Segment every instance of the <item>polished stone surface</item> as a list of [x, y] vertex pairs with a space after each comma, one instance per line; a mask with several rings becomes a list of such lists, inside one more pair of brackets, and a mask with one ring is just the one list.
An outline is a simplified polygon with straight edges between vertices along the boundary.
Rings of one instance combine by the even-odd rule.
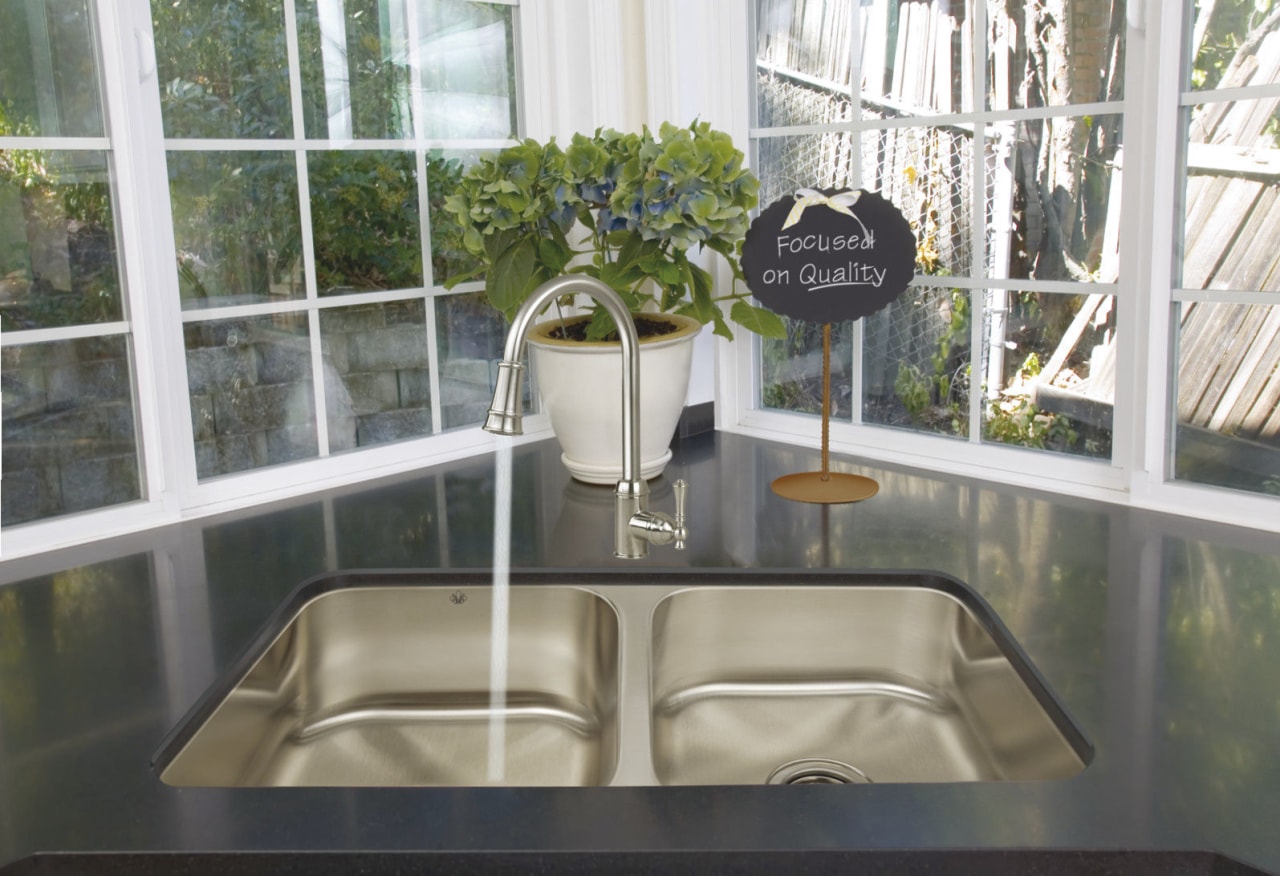
[[[769, 491], [773, 477], [817, 467], [817, 452], [720, 433], [686, 440], [654, 489], [656, 507], [668, 506], [675, 477], [690, 481], [691, 546], [682, 554], [659, 548], [643, 564], [668, 567], [851, 568], [933, 569], [964, 579], [990, 603], [1096, 747], [1094, 762], [1077, 777], [1063, 781], [903, 785], [540, 789], [506, 788], [216, 789], [167, 787], [148, 763], [160, 742], [300, 581], [339, 568], [488, 567], [493, 525], [491, 459], [483, 458], [1, 566], [0, 639], [0, 864], [43, 851], [776, 849], [1212, 849], [1272, 871], [1280, 865], [1280, 537], [933, 474], [834, 461], [833, 467], [879, 480], [880, 494], [856, 505], [812, 506], [787, 502]], [[570, 483], [552, 440], [516, 448], [512, 556], [517, 566], [610, 568], [612, 490]]]

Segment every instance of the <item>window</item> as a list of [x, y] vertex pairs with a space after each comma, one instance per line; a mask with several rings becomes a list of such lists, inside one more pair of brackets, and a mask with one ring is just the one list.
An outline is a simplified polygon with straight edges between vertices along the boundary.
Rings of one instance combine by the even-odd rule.
[[[1127, 4], [1108, 0], [1023, 0], [1001, 4], [910, 0], [755, 0], [752, 26], [754, 118], [751, 134], [764, 204], [804, 186], [850, 186], [882, 191], [910, 219], [920, 244], [914, 285], [890, 307], [855, 323], [834, 327], [832, 441], [845, 452], [948, 468], [1252, 525], [1275, 514], [1265, 497], [1280, 495], [1280, 252], [1273, 231], [1280, 219], [1280, 5], [1272, 0], [1186, 0], [1181, 4]], [[820, 414], [820, 327], [795, 323], [785, 341], [760, 342], [750, 363], [737, 354], [739, 425], [747, 432], [810, 439], [818, 430], [803, 416]], [[1134, 33], [1144, 36], [1137, 57], [1126, 57]]]
[[154, 0], [152, 8], [197, 474], [202, 479], [419, 437], [479, 422], [489, 397], [488, 361], [500, 353], [501, 317], [478, 304], [475, 292], [444, 296], [440, 285], [463, 259], [459, 235], [441, 204], [476, 149], [503, 145], [516, 133], [513, 5], [453, 0], [382, 2], [375, 0], [259, 0], [231, 3]]
[[1280, 6], [1267, 2], [1188, 3], [1192, 25], [1181, 99], [1181, 138], [1184, 148], [1179, 183], [1182, 205], [1171, 317], [1174, 333], [1171, 445], [1173, 452], [1172, 472], [1175, 479], [1280, 496], [1280, 251], [1277, 247], [1280, 180]]
[[[445, 291], [444, 280], [471, 266], [443, 200], [478, 152], [507, 145], [520, 131], [517, 0], [0, 0], [0, 336], [3, 358], [3, 518], [10, 547], [19, 524], [59, 523], [75, 512], [116, 509], [108, 528], [121, 525], [120, 507], [199, 506], [388, 464], [368, 453], [479, 425], [490, 398], [490, 362], [500, 355], [505, 328], [473, 282]], [[430, 454], [406, 448], [395, 451], [403, 466]], [[435, 442], [469, 448], [473, 439]]]
[[[756, 7], [756, 123], [752, 133], [764, 204], [804, 187], [858, 187], [880, 192], [905, 214], [918, 238], [917, 280], [887, 309], [833, 331], [833, 419], [925, 433], [963, 442], [998, 443], [1103, 460], [1111, 459], [1122, 131], [1125, 16], [1122, 3], [1090, 2], [955, 3], [758, 0]], [[786, 341], [764, 341], [759, 352], [759, 406], [766, 409], [820, 414], [821, 327], [792, 322]]]
[[134, 351], [118, 241], [115, 154], [107, 135], [93, 10], [87, 0], [5, 0], [0, 6], [5, 25], [0, 34], [0, 359], [3, 381], [3, 489], [0, 493], [0, 525], [10, 525], [132, 502], [144, 496], [146, 486], [138, 439]]

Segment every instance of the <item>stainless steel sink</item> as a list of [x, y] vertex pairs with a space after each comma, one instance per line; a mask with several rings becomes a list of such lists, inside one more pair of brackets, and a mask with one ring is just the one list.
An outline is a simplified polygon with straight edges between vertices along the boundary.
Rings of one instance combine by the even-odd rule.
[[581, 588], [516, 586], [511, 589], [506, 691], [496, 699], [490, 692], [492, 589], [481, 586], [364, 586], [331, 590], [306, 600], [252, 650], [247, 669], [209, 697], [159, 755], [162, 781], [179, 786], [597, 785], [609, 782], [617, 761], [618, 616], [606, 600]]
[[1089, 758], [1087, 746], [986, 607], [947, 578], [871, 583], [867, 586], [694, 588], [673, 593], [656, 606], [652, 635], [652, 752], [656, 775], [663, 784], [934, 782], [1059, 779], [1081, 772]]
[[155, 758], [163, 780], [176, 786], [342, 786], [489, 785], [539, 786], [942, 782], [1061, 779], [1079, 773], [1091, 759], [1091, 748], [990, 608], [970, 588], [953, 578], [929, 573], [630, 569], [614, 571], [528, 571], [511, 574], [505, 689], [490, 693], [493, 591], [487, 573], [450, 571], [342, 573], [309, 583], [278, 611], [248, 650], [170, 735]]

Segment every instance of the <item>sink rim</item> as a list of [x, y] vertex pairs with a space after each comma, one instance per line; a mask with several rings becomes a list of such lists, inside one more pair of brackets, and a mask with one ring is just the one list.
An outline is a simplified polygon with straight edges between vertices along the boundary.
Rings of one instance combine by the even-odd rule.
[[[957, 599], [991, 638], [1048, 717], [1083, 762], [1082, 774], [1096, 757], [1095, 746], [987, 600], [970, 585], [949, 573], [925, 569], [802, 569], [652, 568], [634, 567], [512, 568], [509, 577], [511, 586], [545, 586], [580, 589], [606, 601], [622, 620], [623, 611], [614, 595], [631, 590], [664, 590], [661, 596], [652, 600], [645, 618], [644, 649], [648, 658], [654, 613], [663, 600], [682, 591], [712, 588], [788, 587], [807, 588], [905, 587], [936, 590]], [[336, 591], [375, 588], [491, 588], [494, 573], [486, 568], [466, 570], [434, 569], [355, 569], [321, 573], [301, 582], [270, 612], [261, 626], [164, 736], [150, 759], [157, 779], [305, 605], [317, 598]], [[650, 660], [646, 660], [645, 675], [651, 673]]]

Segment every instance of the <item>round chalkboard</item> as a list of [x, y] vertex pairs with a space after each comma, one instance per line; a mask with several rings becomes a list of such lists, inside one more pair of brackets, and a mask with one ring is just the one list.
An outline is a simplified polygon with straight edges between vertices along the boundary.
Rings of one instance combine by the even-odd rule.
[[863, 190], [835, 189], [801, 189], [795, 196], [781, 197], [756, 217], [746, 235], [741, 263], [748, 287], [761, 304], [779, 314], [809, 322], [830, 323], [861, 318], [886, 306], [906, 289], [914, 276], [917, 241], [906, 219], [894, 205], [876, 193]]

